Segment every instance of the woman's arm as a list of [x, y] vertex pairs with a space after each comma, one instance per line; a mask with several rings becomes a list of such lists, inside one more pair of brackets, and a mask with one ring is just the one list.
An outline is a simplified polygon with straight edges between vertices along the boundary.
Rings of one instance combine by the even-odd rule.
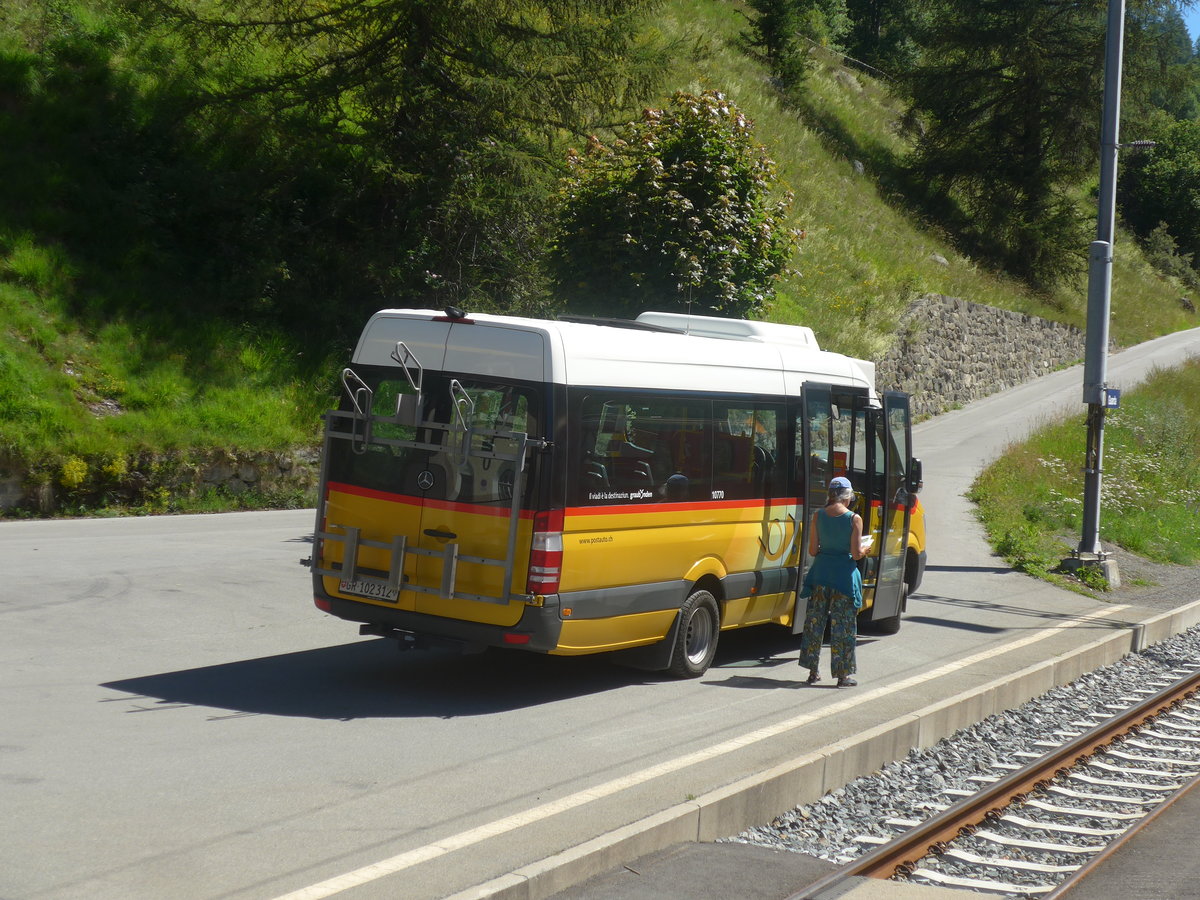
[[819, 546], [817, 526], [817, 517], [818, 513], [814, 513], [811, 518], [808, 539], [808, 553], [810, 557], [815, 557], [819, 551]]
[[852, 527], [850, 539], [850, 554], [855, 561], [863, 558], [865, 554], [862, 548], [862, 535], [863, 523], [860, 515], [855, 514], [852, 521]]

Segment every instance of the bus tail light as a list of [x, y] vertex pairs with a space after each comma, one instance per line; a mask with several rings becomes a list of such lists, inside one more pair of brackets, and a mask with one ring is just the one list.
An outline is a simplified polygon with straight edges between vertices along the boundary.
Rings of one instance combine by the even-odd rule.
[[527, 589], [530, 594], [552, 594], [558, 592], [562, 573], [563, 551], [562, 531], [564, 520], [563, 510], [541, 511], [535, 515], [533, 529]]

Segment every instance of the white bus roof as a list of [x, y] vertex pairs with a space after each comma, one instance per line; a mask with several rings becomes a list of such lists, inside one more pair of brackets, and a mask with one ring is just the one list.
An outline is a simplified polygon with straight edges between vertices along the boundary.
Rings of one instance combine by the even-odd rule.
[[820, 350], [810, 329], [779, 324], [660, 313], [642, 314], [639, 323], [689, 331], [681, 333], [591, 322], [547, 320], [480, 314], [455, 319], [435, 310], [386, 309], [375, 313], [366, 325], [353, 357], [354, 364], [397, 366], [392, 354], [401, 341], [427, 370], [576, 385], [653, 389], [723, 391], [752, 394], [798, 394], [804, 380], [864, 388], [874, 397], [874, 363]]

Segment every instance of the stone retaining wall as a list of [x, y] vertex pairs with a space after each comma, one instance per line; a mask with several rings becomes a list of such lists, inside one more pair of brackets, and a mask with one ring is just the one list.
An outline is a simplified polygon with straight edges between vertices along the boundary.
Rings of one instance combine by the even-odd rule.
[[899, 339], [885, 359], [877, 362], [876, 381], [880, 388], [899, 389], [911, 394], [914, 417], [923, 418], [953, 409], [988, 395], [1015, 386], [1062, 367], [1082, 361], [1085, 353], [1084, 334], [1078, 328], [941, 295], [926, 295], [914, 301], [900, 319], [898, 329]]
[[234, 497], [252, 491], [270, 503], [298, 498], [305, 506], [314, 503], [320, 452], [315, 448], [298, 448], [286, 451], [241, 452], [225, 450], [191, 451], [141, 455], [124, 461], [120, 468], [99, 468], [84, 461], [76, 461], [86, 469], [76, 475], [78, 480], [65, 478], [62, 471], [50, 470], [30, 472], [12, 461], [0, 458], [0, 515], [19, 510], [48, 516], [75, 505], [96, 508], [106, 503], [151, 509], [166, 505], [168, 497], [198, 497], [213, 489]]

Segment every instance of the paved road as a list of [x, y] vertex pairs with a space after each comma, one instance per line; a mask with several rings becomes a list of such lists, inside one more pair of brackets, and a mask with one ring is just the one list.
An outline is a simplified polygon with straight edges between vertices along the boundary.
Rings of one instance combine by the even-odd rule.
[[[399, 655], [388, 642], [357, 639], [352, 626], [316, 612], [299, 559], [309, 551], [310, 512], [280, 512], [162, 518], [0, 523], [0, 810], [0, 898], [272, 898], [297, 890], [308, 896], [441, 898], [848, 735], [908, 704], [978, 683], [1011, 665], [1001, 652], [1006, 643], [1033, 635], [1048, 654], [1065, 638], [1047, 629], [1098, 611], [1094, 602], [997, 570], [959, 496], [981, 460], [995, 454], [1044, 403], [1068, 403], [1078, 393], [1078, 375], [1061, 374], [919, 426], [916, 441], [925, 459], [933, 567], [900, 635], [860, 646], [861, 689], [854, 693], [801, 688], [794, 639], [772, 628], [724, 636], [717, 664], [704, 678], [680, 683], [616, 667], [600, 659], [552, 659], [516, 653], [463, 658], [435, 654]], [[1140, 348], [1112, 358], [1112, 380], [1129, 377], [1149, 361], [1151, 350]], [[1200, 331], [1155, 345], [1155, 354], [1200, 351]], [[1104, 610], [1082, 629], [1099, 633], [1120, 621], [1120, 611]], [[924, 687], [923, 673], [940, 668], [951, 673]], [[911, 687], [901, 695], [889, 687], [907, 678]]]

